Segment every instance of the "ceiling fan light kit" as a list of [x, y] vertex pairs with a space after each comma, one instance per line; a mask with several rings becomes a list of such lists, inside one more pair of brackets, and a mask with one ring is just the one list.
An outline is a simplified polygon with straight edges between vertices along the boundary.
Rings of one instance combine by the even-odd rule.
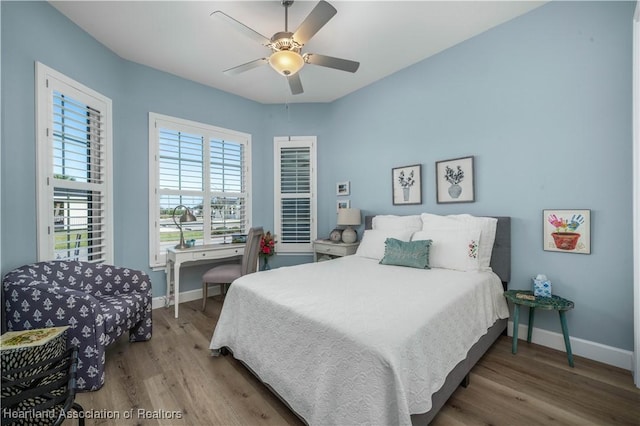
[[294, 51], [288, 50], [282, 50], [273, 53], [269, 58], [269, 63], [274, 70], [284, 76], [289, 76], [298, 72], [304, 66], [304, 60], [300, 54]]
[[282, 4], [285, 9], [285, 31], [276, 33], [269, 39], [221, 11], [216, 11], [211, 14], [220, 17], [230, 24], [240, 32], [273, 50], [269, 58], [262, 58], [225, 70], [224, 74], [235, 75], [268, 63], [280, 74], [287, 77], [292, 95], [303, 93], [301, 79], [297, 74], [306, 63], [354, 73], [358, 69], [359, 63], [354, 61], [322, 55], [308, 53], [302, 54], [302, 47], [338, 12], [335, 8], [323, 0], [318, 3], [294, 33], [288, 32], [288, 8], [293, 4], [293, 0], [281, 0]]

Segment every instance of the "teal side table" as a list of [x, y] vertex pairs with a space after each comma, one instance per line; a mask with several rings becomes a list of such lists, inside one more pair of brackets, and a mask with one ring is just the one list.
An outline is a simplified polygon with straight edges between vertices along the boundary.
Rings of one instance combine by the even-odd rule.
[[533, 292], [528, 290], [509, 290], [503, 293], [507, 300], [512, 302], [514, 306], [512, 353], [517, 354], [518, 329], [520, 305], [529, 307], [529, 322], [528, 327], [527, 342], [531, 342], [533, 323], [536, 309], [549, 310], [558, 310], [565, 344], [569, 366], [574, 367], [574, 365], [565, 313], [569, 310], [574, 308], [574, 302], [555, 295], [548, 297], [536, 297], [532, 300], [516, 297], [519, 295], [533, 296]]

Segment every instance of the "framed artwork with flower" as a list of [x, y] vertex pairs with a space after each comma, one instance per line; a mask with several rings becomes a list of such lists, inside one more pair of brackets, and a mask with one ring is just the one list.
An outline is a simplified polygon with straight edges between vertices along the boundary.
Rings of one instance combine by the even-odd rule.
[[454, 203], [475, 202], [474, 165], [474, 156], [465, 157], [440, 161], [436, 162], [436, 189], [437, 203]]
[[590, 210], [586, 209], [576, 210], [563, 209], [559, 210], [543, 210], [543, 249], [546, 251], [551, 251], [582, 254], [590, 254]]
[[421, 175], [421, 164], [414, 165], [392, 168], [392, 197], [393, 205], [422, 204]]

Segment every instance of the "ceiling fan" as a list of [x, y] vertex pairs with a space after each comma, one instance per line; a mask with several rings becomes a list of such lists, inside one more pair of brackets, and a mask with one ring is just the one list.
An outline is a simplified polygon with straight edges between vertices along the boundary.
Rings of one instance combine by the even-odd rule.
[[359, 67], [359, 62], [313, 53], [302, 53], [302, 48], [338, 11], [326, 1], [321, 0], [293, 33], [288, 31], [288, 8], [293, 4], [294, 0], [280, 0], [285, 9], [285, 31], [275, 33], [270, 39], [238, 21], [221, 11], [215, 11], [211, 15], [219, 16], [239, 31], [247, 36], [272, 50], [271, 55], [225, 70], [224, 73], [230, 75], [236, 75], [268, 63], [279, 73], [287, 78], [291, 91], [294, 95], [303, 93], [303, 88], [298, 71], [303, 67], [305, 63], [322, 66], [354, 73]]

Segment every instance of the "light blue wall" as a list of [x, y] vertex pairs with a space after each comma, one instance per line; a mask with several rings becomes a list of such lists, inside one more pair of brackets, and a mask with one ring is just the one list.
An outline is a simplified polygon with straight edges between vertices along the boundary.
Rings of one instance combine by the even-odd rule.
[[[512, 215], [513, 271], [510, 289], [531, 288], [531, 277], [543, 272], [550, 277], [555, 292], [574, 301], [577, 308], [568, 315], [570, 335], [629, 350], [633, 349], [632, 217], [632, 121], [631, 116], [632, 26], [634, 3], [553, 2], [333, 103], [326, 142], [332, 155], [331, 173], [325, 173], [324, 187], [341, 180], [351, 180], [351, 205], [376, 213], [406, 214], [426, 211], [441, 214], [468, 212], [479, 215]], [[582, 255], [542, 251], [542, 209], [592, 209], [592, 255]], [[436, 204], [434, 162], [469, 155], [475, 156], [476, 203], [467, 204]], [[422, 163], [423, 204], [419, 206], [391, 206], [391, 167]], [[560, 332], [557, 315], [537, 314], [535, 326]], [[336, 197], [326, 194], [322, 199], [323, 215], [331, 213]]]
[[[114, 218], [114, 263], [145, 270], [152, 276], [154, 297], [165, 292], [165, 275], [163, 271], [154, 272], [149, 269], [148, 192], [148, 112], [154, 112], [206, 123], [252, 134], [252, 152], [254, 157], [253, 184], [259, 189], [266, 176], [271, 176], [271, 167], [258, 159], [271, 153], [272, 138], [265, 137], [262, 131], [264, 114], [262, 105], [218, 90], [207, 87], [143, 66], [122, 60], [46, 3], [38, 2], [2, 2], [2, 108], [3, 112], [2, 145], [2, 257], [0, 265], [3, 274], [16, 267], [36, 260], [36, 219], [34, 62], [39, 61], [112, 99], [113, 106]], [[188, 268], [183, 275], [183, 290], [199, 288], [202, 268]], [[261, 212], [258, 208], [254, 218], [261, 221]]]
[[[273, 136], [318, 135], [319, 235], [326, 235], [335, 225], [335, 183], [351, 180], [351, 204], [369, 213], [405, 214], [423, 212], [509, 215], [513, 217], [513, 272], [511, 288], [529, 288], [531, 275], [546, 273], [554, 283], [554, 291], [576, 302], [576, 309], [567, 316], [572, 336], [632, 351], [633, 343], [631, 179], [631, 55], [633, 2], [553, 2], [330, 104], [262, 105], [119, 59], [45, 3], [2, 3], [2, 254], [1, 271], [35, 260], [35, 160], [33, 64], [36, 59], [112, 98], [114, 107], [115, 217], [116, 262], [148, 270], [148, 209], [147, 114], [150, 110], [253, 134], [254, 222], [273, 229]], [[592, 255], [578, 255], [542, 251], [542, 212], [544, 208], [587, 208], [592, 210]], [[476, 203], [438, 206], [435, 201], [434, 161], [469, 155], [475, 155]], [[391, 167], [418, 163], [423, 165], [423, 204], [419, 206], [391, 206]], [[557, 316], [540, 314], [535, 320], [538, 327], [559, 332]], [[199, 287], [198, 269], [183, 275], [186, 289]], [[152, 273], [155, 296], [164, 292], [164, 273]], [[275, 265], [309, 261], [310, 257], [276, 256]], [[128, 220], [130, 210], [141, 210], [138, 216]]]
[[35, 164], [36, 160], [35, 127], [35, 60], [39, 61], [114, 99], [119, 98], [121, 91], [120, 68], [123, 62], [45, 3], [27, 2], [22, 3], [2, 2], [1, 40], [2, 72], [2, 176], [2, 273], [6, 273], [8, 269], [36, 259], [36, 201]]
[[[125, 62], [120, 71], [123, 78], [123, 96], [117, 107], [114, 99], [114, 114], [117, 121], [114, 137], [114, 174], [115, 264], [134, 265], [138, 268], [148, 270], [149, 260], [148, 193], [149, 189], [148, 138], [148, 113], [153, 112], [209, 124], [247, 133], [252, 135], [253, 178], [252, 185], [259, 189], [264, 176], [271, 176], [271, 167], [267, 168], [259, 159], [270, 152], [271, 142], [261, 131], [263, 115], [261, 105], [236, 96], [179, 78], [172, 75], [130, 62]], [[185, 268], [181, 277], [181, 291], [201, 288], [200, 278], [206, 267]], [[149, 271], [154, 285], [154, 297], [165, 293], [165, 271]], [[254, 220], [261, 220], [262, 212], [258, 210], [254, 216]]]

